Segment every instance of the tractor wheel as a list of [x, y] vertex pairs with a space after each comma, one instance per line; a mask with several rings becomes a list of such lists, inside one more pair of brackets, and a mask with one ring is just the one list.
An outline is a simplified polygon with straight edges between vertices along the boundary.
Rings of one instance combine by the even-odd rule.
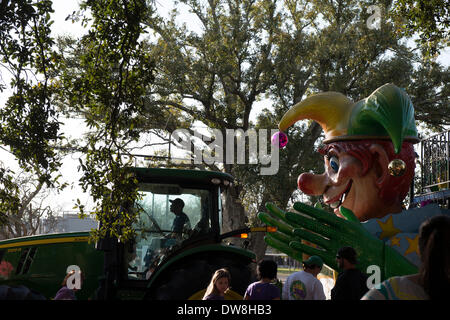
[[215, 271], [221, 268], [227, 268], [231, 274], [231, 286], [232, 293], [227, 298], [235, 299], [242, 298], [248, 285], [253, 281], [249, 264], [239, 263], [239, 260], [228, 257], [224, 257], [209, 259], [197, 257], [195, 260], [188, 259], [177, 265], [169, 268], [154, 285], [147, 293], [144, 298], [154, 300], [179, 300], [200, 299], [204, 296], [198, 293], [206, 289]]
[[14, 286], [0, 285], [0, 300], [46, 300], [46, 297], [39, 293], [22, 285], [18, 286]]

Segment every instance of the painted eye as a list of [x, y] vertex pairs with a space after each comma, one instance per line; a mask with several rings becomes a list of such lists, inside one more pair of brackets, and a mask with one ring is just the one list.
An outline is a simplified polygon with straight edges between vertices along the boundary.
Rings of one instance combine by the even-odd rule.
[[336, 173], [339, 171], [339, 161], [337, 157], [333, 156], [332, 155], [329, 159], [329, 163], [333, 171]]

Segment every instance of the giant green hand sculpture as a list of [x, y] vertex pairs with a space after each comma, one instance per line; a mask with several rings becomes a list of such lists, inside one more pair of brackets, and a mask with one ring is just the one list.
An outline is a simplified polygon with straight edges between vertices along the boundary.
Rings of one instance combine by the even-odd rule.
[[[296, 260], [302, 261], [302, 253], [320, 256], [328, 266], [337, 270], [337, 264], [335, 258], [338, 249], [344, 246], [352, 246], [358, 253], [359, 262], [357, 266], [361, 271], [366, 272], [368, 267], [372, 265], [379, 266], [381, 273], [381, 280], [398, 275], [412, 274], [417, 272], [417, 268], [398, 252], [387, 246], [382, 241], [371, 234], [365, 229], [351, 211], [341, 207], [340, 212], [346, 219], [338, 217], [323, 210], [298, 202], [294, 204], [294, 208], [298, 213], [283, 211], [271, 203], [267, 203], [266, 207], [269, 213], [259, 213], [259, 219], [268, 225], [278, 227], [277, 232], [266, 235], [265, 240], [268, 245], [285, 253]], [[320, 247], [316, 248], [301, 242], [305, 240]]]

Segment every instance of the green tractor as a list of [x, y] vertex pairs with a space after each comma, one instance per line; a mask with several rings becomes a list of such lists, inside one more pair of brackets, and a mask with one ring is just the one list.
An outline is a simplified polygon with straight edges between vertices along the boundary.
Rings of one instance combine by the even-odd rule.
[[[132, 299], [173, 300], [201, 299], [214, 271], [226, 267], [231, 273], [231, 289], [225, 299], [241, 299], [247, 287], [254, 279], [251, 265], [255, 263], [255, 254], [241, 247], [225, 244], [223, 239], [252, 231], [248, 228], [225, 233], [221, 232], [222, 218], [221, 192], [233, 181], [233, 177], [225, 173], [208, 171], [152, 168], [131, 168], [139, 182], [139, 189], [142, 197], [133, 207], [142, 207], [134, 225], [136, 236], [134, 240], [122, 243], [115, 238], [105, 238], [94, 244], [89, 244], [89, 232], [40, 235], [0, 241], [0, 299], [29, 299], [36, 297], [53, 298], [61, 286], [62, 281], [70, 270], [81, 271], [82, 287], [76, 294], [78, 299]], [[173, 207], [175, 203], [182, 204], [182, 212], [188, 217], [180, 220]]]

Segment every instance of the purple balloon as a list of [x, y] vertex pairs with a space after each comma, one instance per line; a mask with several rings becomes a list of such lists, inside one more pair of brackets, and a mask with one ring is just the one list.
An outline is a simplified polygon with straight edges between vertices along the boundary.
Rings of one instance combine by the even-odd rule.
[[281, 150], [283, 148], [287, 145], [288, 141], [287, 135], [283, 132], [279, 131], [273, 135], [271, 139], [271, 143], [274, 145], [278, 145]]

